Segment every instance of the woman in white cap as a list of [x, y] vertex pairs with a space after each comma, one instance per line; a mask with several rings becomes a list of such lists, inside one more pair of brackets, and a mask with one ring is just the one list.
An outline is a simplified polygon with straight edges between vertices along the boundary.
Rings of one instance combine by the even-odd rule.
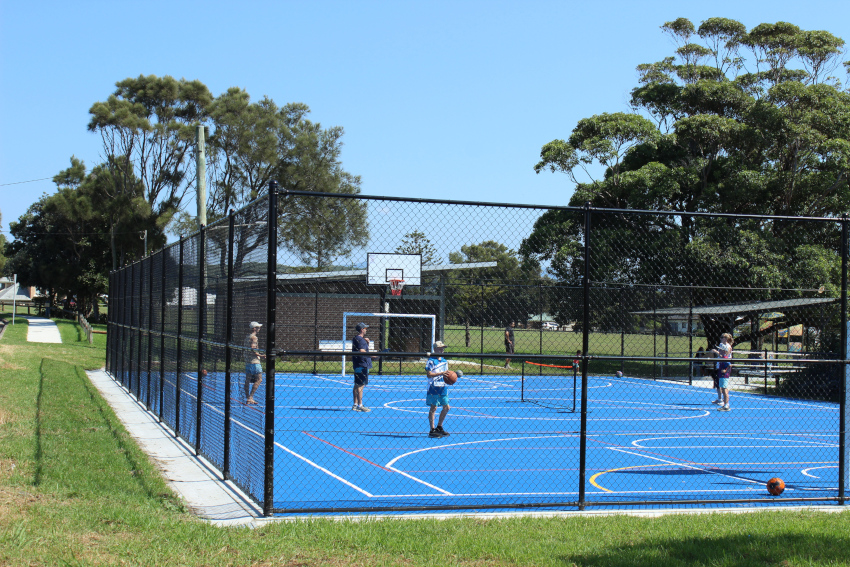
[[254, 405], [258, 404], [253, 397], [262, 381], [262, 367], [260, 363], [260, 359], [266, 356], [259, 352], [258, 337], [257, 335], [262, 325], [257, 322], [253, 321], [249, 323], [250, 332], [247, 336], [245, 342], [246, 379], [244, 385], [246, 400], [245, 404]]

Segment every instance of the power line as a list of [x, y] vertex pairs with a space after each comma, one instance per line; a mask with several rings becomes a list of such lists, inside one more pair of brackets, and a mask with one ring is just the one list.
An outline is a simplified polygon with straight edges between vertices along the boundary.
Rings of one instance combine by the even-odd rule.
[[6, 186], [20, 184], [30, 183], [45, 180], [49, 180], [53, 179], [53, 177], [49, 177], [47, 178], [43, 178], [25, 181], [6, 183], [4, 183], [0, 184], [0, 186]]

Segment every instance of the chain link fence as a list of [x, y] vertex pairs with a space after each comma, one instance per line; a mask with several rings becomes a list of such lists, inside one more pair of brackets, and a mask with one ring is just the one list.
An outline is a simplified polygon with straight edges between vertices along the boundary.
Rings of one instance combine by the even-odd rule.
[[[108, 371], [147, 407], [263, 507], [266, 514], [473, 509], [686, 506], [846, 501], [848, 452], [845, 445], [847, 382], [847, 219], [769, 217], [498, 204], [274, 191], [267, 197], [110, 276]], [[435, 338], [444, 342], [449, 367], [464, 374], [448, 391], [448, 410], [426, 406], [426, 368]], [[372, 366], [358, 406], [351, 353], [357, 323], [365, 323]], [[788, 489], [779, 497], [768, 495], [764, 485], [770, 477], [783, 477]], [[391, 293], [389, 279], [405, 279], [401, 295]], [[246, 365], [261, 361], [263, 375], [246, 375]], [[254, 339], [249, 323], [263, 325]]]

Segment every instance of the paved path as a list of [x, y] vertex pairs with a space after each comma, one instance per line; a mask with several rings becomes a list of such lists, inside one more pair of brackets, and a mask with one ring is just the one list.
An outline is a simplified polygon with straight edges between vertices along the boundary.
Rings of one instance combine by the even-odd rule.
[[17, 316], [27, 319], [29, 326], [27, 336], [27, 341], [41, 343], [62, 343], [60, 332], [56, 323], [49, 319], [29, 316]]

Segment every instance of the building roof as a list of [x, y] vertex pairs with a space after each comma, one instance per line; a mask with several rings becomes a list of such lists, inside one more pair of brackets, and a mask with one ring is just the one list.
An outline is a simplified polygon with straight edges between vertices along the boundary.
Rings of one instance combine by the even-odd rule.
[[33, 298], [29, 296], [30, 288], [28, 287], [23, 287], [19, 284], [15, 285], [13, 284], [6, 288], [0, 290], [0, 301], [7, 302], [15, 301], [20, 302], [30, 302]]
[[787, 310], [824, 305], [837, 302], [839, 298], [796, 298], [798, 299], [749, 302], [742, 303], [710, 305], [687, 307], [689, 306], [649, 310], [635, 311], [631, 314], [660, 317], [681, 316], [714, 316], [735, 315], [751, 313], [760, 313]]

